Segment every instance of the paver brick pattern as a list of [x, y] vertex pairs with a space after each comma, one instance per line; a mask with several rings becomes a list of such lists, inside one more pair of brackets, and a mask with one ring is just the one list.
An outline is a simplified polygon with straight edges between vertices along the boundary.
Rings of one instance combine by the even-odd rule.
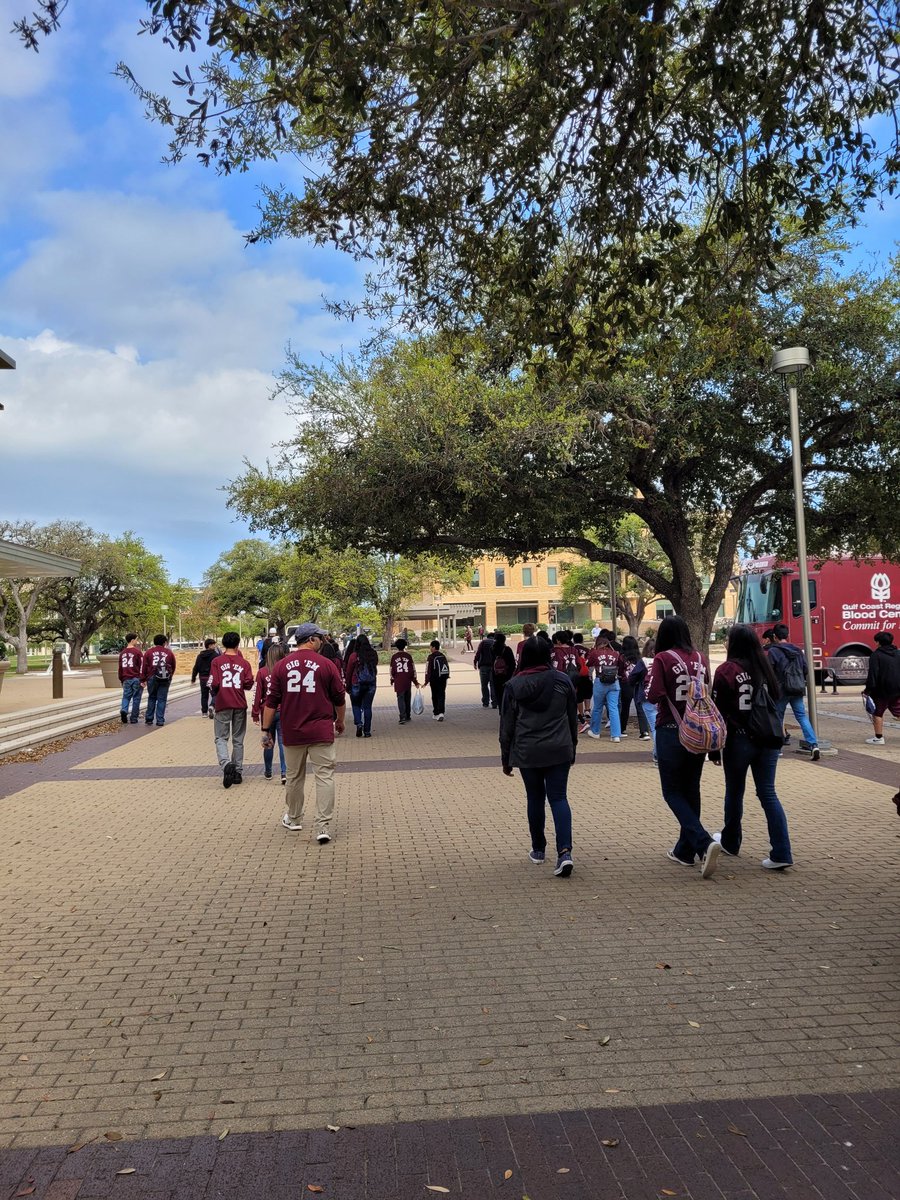
[[[453, 677], [445, 724], [423, 717], [400, 729], [391, 693], [381, 688], [372, 740], [343, 739], [335, 841], [319, 848], [308, 816], [299, 835], [280, 828], [283, 794], [277, 780], [263, 780], [255, 730], [250, 731], [244, 785], [225, 791], [214, 769], [211, 723], [187, 714], [156, 731], [123, 729], [121, 741], [59, 776], [59, 770], [4, 799], [0, 1005], [0, 1141], [9, 1147], [55, 1146], [116, 1130], [132, 1138], [178, 1138], [229, 1128], [230, 1135], [426, 1119], [508, 1117], [589, 1108], [889, 1088], [899, 1084], [896, 889], [900, 850], [890, 786], [785, 756], [777, 782], [789, 814], [797, 868], [783, 875], [759, 869], [768, 848], [761, 812], [749, 794], [741, 859], [725, 859], [711, 882], [665, 860], [675, 832], [644, 743], [585, 742], [571, 778], [576, 871], [567, 881], [529, 863], [522, 782], [487, 764], [496, 752], [496, 713], [481, 709], [474, 684]], [[709, 766], [704, 773], [704, 813], [711, 829], [721, 811], [722, 774]], [[162, 778], [140, 778], [146, 766], [171, 768]]]

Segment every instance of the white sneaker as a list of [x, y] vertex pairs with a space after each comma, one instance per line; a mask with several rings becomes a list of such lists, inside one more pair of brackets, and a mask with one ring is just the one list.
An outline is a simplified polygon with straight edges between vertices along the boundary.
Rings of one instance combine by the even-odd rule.
[[629, 735], [627, 732], [623, 732], [620, 736], [624, 739], [629, 737]]
[[293, 822], [286, 811], [282, 818], [282, 824], [284, 828], [290, 831], [298, 831], [302, 830], [302, 824], [298, 822]]
[[709, 878], [714, 874], [722, 849], [718, 842], [712, 841], [709, 845], [701, 863], [701, 878]]
[[866, 739], [866, 743], [872, 745], [885, 745], [885, 739], [883, 735], [881, 736], [873, 736]]
[[328, 844], [331, 840], [331, 835], [327, 832], [324, 831], [317, 834], [316, 837], [317, 842], [321, 845]]
[[432, 718], [435, 721], [439, 721], [441, 718], [436, 714], [434, 714]]
[[792, 863], [784, 863], [778, 862], [768, 857], [762, 860], [761, 866], [766, 869], [771, 870], [784, 870], [792, 866]]
[[621, 737], [611, 737], [610, 740], [613, 743], [618, 743], [621, 741]]
[[600, 739], [601, 734], [597, 733], [592, 732], [594, 731], [588, 730], [588, 736], [593, 739]]
[[440, 723], [444, 721], [444, 714], [438, 714], [437, 719]]

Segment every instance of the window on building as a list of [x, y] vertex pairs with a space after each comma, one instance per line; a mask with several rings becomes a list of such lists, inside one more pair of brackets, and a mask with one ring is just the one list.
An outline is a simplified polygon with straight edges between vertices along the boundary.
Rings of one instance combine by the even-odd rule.
[[665, 605], [656, 605], [656, 619], [661, 620], [670, 616], [674, 616], [674, 610], [671, 606]]
[[506, 572], [505, 568], [495, 568], [495, 587], [504, 587], [506, 583]]
[[575, 616], [574, 607], [571, 606], [557, 605], [556, 623], [563, 625], [571, 625], [575, 623]]
[[531, 567], [522, 567], [522, 585], [525, 587], [533, 586], [533, 572]]
[[549, 586], [556, 586], [558, 582], [558, 569], [554, 566], [549, 566], [547, 569], [547, 582]]
[[480, 587], [480, 568], [473, 568], [470, 586], [474, 588]]

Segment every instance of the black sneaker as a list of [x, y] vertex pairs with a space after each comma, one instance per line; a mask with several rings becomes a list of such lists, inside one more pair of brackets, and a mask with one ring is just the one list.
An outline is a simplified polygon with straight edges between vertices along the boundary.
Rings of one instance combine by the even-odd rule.
[[272, 772], [273, 771], [269, 770], [264, 772], [264, 776], [267, 780], [272, 778]]
[[243, 780], [242, 774], [239, 770], [235, 770], [233, 777], [233, 783], [236, 785], [242, 784]]
[[223, 772], [223, 787], [227, 789], [231, 787], [234, 781], [235, 773], [235, 767], [231, 762], [225, 765]]
[[359, 738], [363, 736], [363, 730], [362, 726], [356, 726], [356, 737]]
[[124, 724], [128, 723], [128, 714], [124, 711], [120, 711], [121, 722], [124, 726]]

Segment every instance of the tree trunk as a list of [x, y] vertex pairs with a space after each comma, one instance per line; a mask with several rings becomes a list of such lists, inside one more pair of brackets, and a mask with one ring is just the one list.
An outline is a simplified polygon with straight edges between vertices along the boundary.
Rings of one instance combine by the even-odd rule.
[[84, 646], [84, 642], [82, 638], [77, 638], [73, 636], [70, 645], [71, 647], [69, 657], [69, 661], [70, 667], [74, 668], [81, 665], [81, 659]]
[[27, 626], [27, 614], [20, 612], [19, 625], [19, 632], [17, 642], [17, 660], [16, 673], [20, 675], [26, 674], [28, 669], [27, 656], [28, 643]]
[[392, 644], [394, 636], [394, 626], [395, 622], [393, 616], [384, 616], [384, 625], [382, 641], [382, 648], [386, 650], [390, 648]]

